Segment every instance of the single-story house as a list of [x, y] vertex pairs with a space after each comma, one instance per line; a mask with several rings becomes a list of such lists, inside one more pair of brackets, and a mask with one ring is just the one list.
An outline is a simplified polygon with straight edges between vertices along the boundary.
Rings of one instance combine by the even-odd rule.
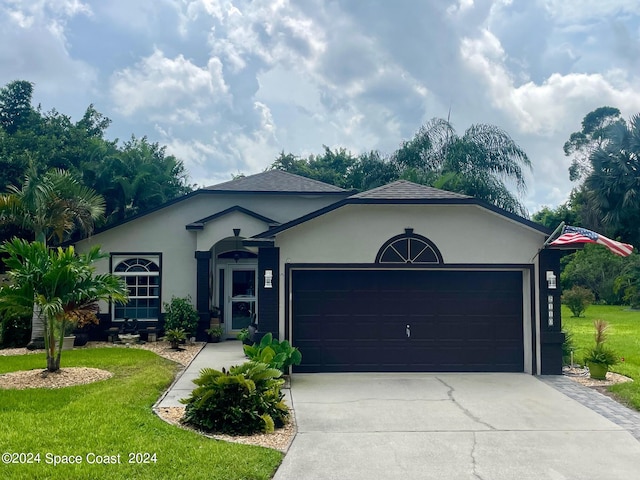
[[561, 372], [561, 330], [558, 250], [543, 248], [550, 232], [541, 225], [465, 195], [444, 191], [403, 180], [358, 193], [281, 171], [272, 170], [201, 189], [101, 231], [75, 244], [81, 253], [97, 243], [110, 257], [98, 264], [98, 270], [124, 277], [131, 297], [127, 305], [102, 305], [100, 332], [134, 318], [139, 325], [163, 327], [163, 303], [189, 294], [200, 315], [197, 338], [205, 341], [212, 315], [218, 308], [226, 338], [231, 338], [255, 320], [260, 330], [289, 341], [301, 350], [304, 361], [293, 371], [314, 372], [359, 371], [453, 371], [527, 372], [533, 374], [557, 374]]

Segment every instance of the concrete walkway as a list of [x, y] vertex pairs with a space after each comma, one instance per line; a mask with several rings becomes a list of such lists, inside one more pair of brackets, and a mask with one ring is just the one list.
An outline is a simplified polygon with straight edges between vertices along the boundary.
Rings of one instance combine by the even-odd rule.
[[207, 343], [204, 347], [187, 367], [174, 382], [165, 395], [156, 403], [155, 407], [168, 407], [185, 406], [179, 402], [179, 399], [188, 397], [196, 386], [192, 381], [200, 376], [201, 369], [207, 367], [219, 370], [223, 367], [227, 369], [232, 366], [241, 364], [247, 361], [240, 341], [236, 340], [231, 340], [218, 343]]
[[[536, 377], [524, 374], [391, 374], [293, 374], [291, 391], [285, 391], [287, 404], [295, 408], [298, 433], [273, 480], [336, 479], [470, 479], [479, 480], [548, 479], [614, 480], [637, 477], [640, 460], [640, 415], [592, 389], [580, 385], [562, 376]], [[228, 341], [217, 344], [207, 344], [155, 407], [183, 406], [177, 400], [188, 397], [195, 386], [192, 381], [204, 367], [226, 368], [246, 361], [239, 341]]]

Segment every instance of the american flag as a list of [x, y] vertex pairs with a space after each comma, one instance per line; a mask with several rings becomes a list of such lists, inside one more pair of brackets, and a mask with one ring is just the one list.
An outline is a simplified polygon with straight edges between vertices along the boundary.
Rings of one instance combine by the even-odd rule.
[[571, 226], [565, 226], [560, 236], [549, 244], [552, 245], [568, 245], [576, 243], [595, 243], [603, 245], [615, 254], [626, 257], [630, 255], [634, 248], [632, 245], [615, 241], [597, 233], [583, 228]]

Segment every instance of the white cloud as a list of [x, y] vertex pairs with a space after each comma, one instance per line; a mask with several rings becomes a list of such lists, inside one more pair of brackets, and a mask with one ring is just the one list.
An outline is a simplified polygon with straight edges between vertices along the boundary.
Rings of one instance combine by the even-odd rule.
[[458, 3], [450, 6], [446, 9], [447, 15], [454, 15], [462, 13], [474, 7], [474, 0], [458, 0]]
[[479, 75], [488, 87], [486, 94], [493, 105], [511, 118], [522, 132], [550, 135], [559, 131], [565, 131], [567, 122], [588, 113], [589, 109], [605, 104], [609, 104], [630, 109], [640, 108], [639, 80], [631, 78], [619, 70], [602, 73], [571, 73], [564, 75], [555, 72], [539, 84], [530, 81], [518, 86], [505, 65], [506, 56], [498, 39], [485, 29], [477, 39], [464, 38], [461, 44], [461, 55], [468, 63], [469, 69], [474, 73]]
[[431, 117], [446, 117], [450, 106], [456, 130], [462, 131], [473, 123], [491, 123], [506, 129], [529, 154], [535, 166], [526, 203], [529, 208], [559, 201], [570, 189], [562, 145], [587, 112], [604, 104], [620, 107], [626, 117], [639, 111], [640, 2], [636, 0], [538, 0], [520, 3], [509, 0], [449, 0], [445, 2], [380, 2], [261, 0], [0, 0], [0, 78], [6, 82], [19, 78], [36, 82], [35, 100], [75, 116], [91, 103], [114, 121], [109, 131], [124, 139], [132, 133], [167, 145], [167, 150], [185, 161], [193, 180], [203, 185], [229, 179], [230, 173], [254, 173], [267, 167], [281, 150], [301, 155], [321, 152], [323, 143], [332, 148], [344, 147], [355, 153], [375, 149], [390, 153]]
[[[72, 57], [68, 40], [68, 22], [76, 17], [90, 17], [93, 13], [88, 5], [78, 0], [9, 0], [0, 4], [0, 22], [3, 27], [0, 31], [0, 63], [3, 67], [0, 71], [0, 81], [5, 83], [18, 79], [35, 82], [34, 103], [42, 102], [45, 109], [54, 107], [67, 114], [80, 114], [93, 99], [84, 101], [87, 97], [96, 93], [94, 89], [97, 79], [97, 72], [94, 66]], [[63, 110], [64, 105], [69, 106]]]
[[589, 20], [595, 20], [600, 21], [613, 15], [622, 13], [640, 15], [640, 3], [636, 0], [617, 0], [613, 1], [591, 0], [542, 0], [541, 2], [554, 19], [561, 23], [566, 23], [583, 22]]
[[228, 88], [224, 80], [221, 61], [214, 57], [209, 59], [208, 64], [201, 68], [180, 54], [172, 59], [166, 57], [162, 51], [156, 49], [153, 54], [143, 59], [135, 66], [115, 73], [112, 77], [111, 96], [119, 111], [125, 115], [131, 115], [141, 110], [158, 110], [162, 108], [181, 109], [186, 105], [193, 109], [198, 109], [215, 103], [227, 101]]

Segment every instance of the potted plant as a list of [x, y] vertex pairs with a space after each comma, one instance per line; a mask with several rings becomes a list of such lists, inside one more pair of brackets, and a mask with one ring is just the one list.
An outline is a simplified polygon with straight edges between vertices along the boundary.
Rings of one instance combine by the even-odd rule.
[[206, 332], [210, 337], [212, 343], [218, 343], [224, 333], [224, 331], [222, 327], [218, 326], [215, 326], [205, 330]]
[[618, 363], [618, 357], [616, 353], [604, 345], [606, 338], [606, 331], [609, 325], [603, 320], [598, 319], [594, 321], [595, 333], [595, 346], [589, 349], [585, 355], [584, 360], [589, 369], [591, 378], [604, 380], [608, 371], [610, 366]]
[[165, 332], [165, 338], [170, 344], [172, 349], [177, 350], [179, 349], [179, 343], [187, 339], [186, 332], [181, 327], [176, 329], [170, 329]]
[[73, 348], [76, 336], [72, 333], [75, 328], [75, 324], [67, 320], [64, 320], [62, 325], [59, 326], [64, 329], [64, 334], [62, 348], [63, 351], [72, 350]]
[[244, 345], [251, 345], [254, 343], [250, 341], [250, 333], [247, 327], [240, 330], [240, 331], [237, 335], [238, 340], [240, 340], [243, 344]]

